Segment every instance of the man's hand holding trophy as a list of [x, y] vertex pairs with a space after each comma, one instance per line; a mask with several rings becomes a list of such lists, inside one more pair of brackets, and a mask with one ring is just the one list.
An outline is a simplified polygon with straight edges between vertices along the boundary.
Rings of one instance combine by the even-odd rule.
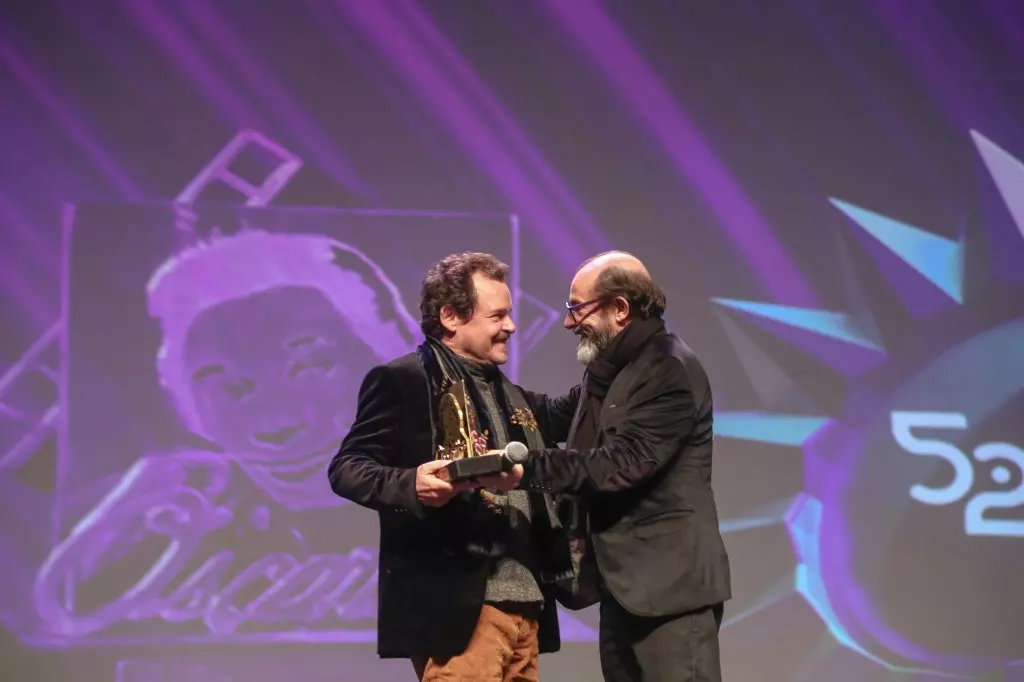
[[442, 506], [461, 491], [482, 488], [496, 488], [506, 491], [515, 487], [522, 474], [521, 464], [528, 456], [528, 447], [519, 441], [510, 442], [503, 449], [486, 451], [477, 455], [470, 419], [465, 387], [462, 381], [457, 381], [442, 395], [438, 409], [439, 442], [434, 460], [420, 465], [417, 470], [416, 481], [417, 498], [426, 506]]

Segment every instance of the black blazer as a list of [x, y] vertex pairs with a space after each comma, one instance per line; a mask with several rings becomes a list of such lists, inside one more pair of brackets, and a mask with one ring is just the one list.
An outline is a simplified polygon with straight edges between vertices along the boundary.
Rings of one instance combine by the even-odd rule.
[[625, 609], [639, 616], [675, 615], [724, 601], [732, 597], [729, 561], [720, 532], [717, 510], [712, 489], [713, 414], [711, 389], [705, 371], [689, 347], [675, 335], [667, 332], [655, 336], [617, 376], [610, 386], [599, 415], [600, 431], [596, 449], [578, 451], [550, 450], [530, 453], [520, 488], [560, 493], [579, 493], [588, 498], [591, 540], [597, 564], [607, 590]]
[[[415, 493], [415, 467], [433, 458], [427, 377], [415, 352], [370, 370], [360, 388], [356, 418], [327, 472], [333, 490], [340, 496], [378, 512], [380, 527], [380, 556], [378, 597], [378, 654], [384, 658], [458, 655], [468, 646], [482, 607], [489, 565], [465, 551], [464, 517], [469, 492], [439, 508], [422, 507]], [[579, 397], [578, 388], [556, 401], [541, 395], [524, 392], [545, 441], [551, 445], [564, 441]], [[540, 652], [557, 651], [560, 645], [556, 605], [549, 591], [542, 587], [548, 597], [540, 621]]]

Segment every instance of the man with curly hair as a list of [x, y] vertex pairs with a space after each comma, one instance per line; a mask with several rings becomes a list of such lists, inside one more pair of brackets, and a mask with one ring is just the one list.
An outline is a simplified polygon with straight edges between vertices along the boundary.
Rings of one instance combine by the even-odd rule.
[[509, 339], [515, 331], [506, 265], [490, 254], [464, 253], [446, 257], [428, 271], [421, 290], [421, 327], [427, 339], [416, 351], [371, 369], [360, 388], [356, 419], [328, 470], [335, 493], [378, 512], [381, 526], [378, 652], [384, 658], [410, 657], [420, 680], [464, 679], [525, 682], [538, 679], [538, 655], [560, 648], [555, 594], [574, 576], [572, 557], [552, 499], [542, 492], [469, 490], [438, 477], [445, 460], [435, 460], [438, 401], [452, 380], [464, 382], [477, 452], [500, 449], [515, 440], [537, 449], [565, 440], [578, 398], [578, 389], [556, 400], [524, 391], [506, 378], [499, 368], [509, 360]]

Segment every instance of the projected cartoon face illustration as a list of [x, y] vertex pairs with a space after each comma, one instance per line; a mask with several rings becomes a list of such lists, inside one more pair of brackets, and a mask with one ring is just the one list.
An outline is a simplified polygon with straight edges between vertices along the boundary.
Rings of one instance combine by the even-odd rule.
[[417, 325], [402, 305], [397, 289], [377, 265], [357, 249], [321, 234], [281, 234], [250, 230], [200, 241], [163, 262], [147, 285], [149, 315], [159, 323], [161, 338], [155, 361], [156, 376], [184, 426], [208, 442], [197, 446], [182, 438], [177, 448], [142, 455], [53, 549], [37, 573], [32, 596], [41, 627], [53, 634], [81, 638], [101, 632], [112, 637], [153, 638], [198, 635], [299, 639], [307, 629], [340, 641], [365, 640], [376, 612], [377, 554], [351, 514], [339, 516], [345, 533], [324, 532], [314, 512], [343, 503], [329, 488], [325, 469], [354, 418], [358, 384], [370, 366], [413, 350]]
[[346, 431], [354, 415], [354, 392], [364, 370], [377, 360], [369, 347], [352, 332], [339, 313], [322, 293], [310, 287], [281, 287], [217, 305], [201, 313], [188, 331], [184, 354], [184, 373], [204, 431], [210, 438], [242, 460], [279, 465], [278, 471], [293, 470], [298, 478], [321, 462], [317, 456], [337, 448], [338, 434]]
[[157, 364], [163, 386], [171, 394], [179, 414], [191, 430], [216, 444], [279, 503], [294, 509], [340, 504], [327, 487], [325, 469], [354, 417], [358, 384], [370, 366], [413, 350], [415, 322], [405, 310], [395, 287], [372, 261], [353, 248], [320, 235], [292, 235], [247, 231], [228, 237], [220, 237], [176, 256], [155, 275], [150, 285], [150, 311], [161, 321], [164, 337]]

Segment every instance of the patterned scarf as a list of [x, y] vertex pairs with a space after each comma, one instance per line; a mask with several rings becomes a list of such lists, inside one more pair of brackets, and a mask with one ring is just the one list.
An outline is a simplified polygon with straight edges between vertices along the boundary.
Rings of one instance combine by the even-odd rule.
[[[493, 425], [495, 419], [506, 419], [502, 414], [491, 414], [478, 390], [476, 383], [452, 351], [436, 339], [428, 338], [417, 350], [427, 377], [431, 414], [431, 427], [435, 453], [439, 440], [437, 411], [441, 395], [457, 381], [464, 381], [469, 410], [469, 420], [478, 455], [487, 449], [499, 449]], [[573, 564], [554, 500], [547, 493], [530, 492], [531, 529], [538, 552], [539, 579], [543, 583], [555, 583], [573, 579]], [[502, 537], [502, 529], [507, 520], [487, 503], [487, 491], [462, 492], [457, 509], [468, 523], [464, 546], [472, 555], [489, 558], [503, 555], [506, 547], [496, 539]], [[522, 391], [498, 370], [494, 368], [502, 390], [496, 392], [500, 410], [509, 416], [505, 428], [509, 441], [521, 441], [531, 450], [544, 449], [546, 445]]]

